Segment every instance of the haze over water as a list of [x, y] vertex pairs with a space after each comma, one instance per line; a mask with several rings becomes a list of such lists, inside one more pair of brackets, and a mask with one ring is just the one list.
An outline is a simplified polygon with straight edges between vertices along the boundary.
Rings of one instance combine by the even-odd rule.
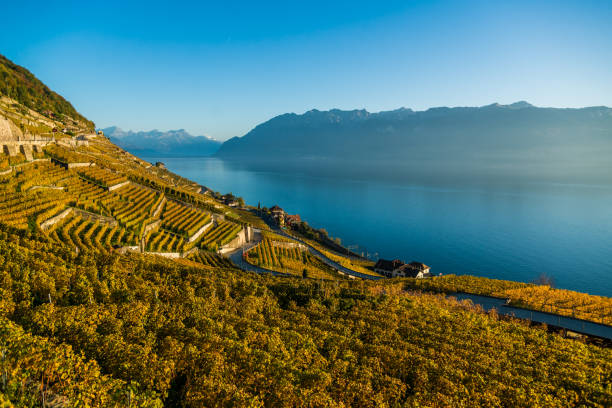
[[557, 287], [612, 297], [612, 186], [541, 183], [500, 183], [469, 181], [461, 183], [423, 183], [393, 181], [338, 178], [283, 171], [257, 171], [214, 158], [163, 158], [143, 157], [150, 161], [162, 160], [170, 170], [222, 193], [231, 192], [244, 198], [247, 204], [269, 206], [277, 204], [290, 213], [297, 213], [315, 228], [325, 227], [332, 237], [340, 237], [345, 245], [359, 244], [361, 251], [375, 253], [384, 258], [398, 258], [408, 261], [416, 260], [431, 265], [433, 273], [464, 274], [530, 282], [543, 273], [553, 277]]

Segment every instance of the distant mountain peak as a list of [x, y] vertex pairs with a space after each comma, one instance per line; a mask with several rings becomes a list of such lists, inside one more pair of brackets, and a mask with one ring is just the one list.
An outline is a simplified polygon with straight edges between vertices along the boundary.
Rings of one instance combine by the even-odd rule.
[[507, 106], [518, 109], [525, 108], [530, 108], [535, 106], [523, 100], [519, 101], [518, 101]]
[[510, 104], [506, 105], [505, 105], [498, 103], [494, 103], [487, 105], [481, 107], [483, 108], [505, 108], [518, 109], [531, 108], [535, 107], [535, 106], [523, 100]]
[[161, 131], [157, 129], [146, 131], [126, 131], [116, 126], [114, 126], [103, 129], [105, 135], [118, 145], [131, 152], [135, 153], [189, 156], [206, 156], [215, 153], [222, 143], [207, 136], [193, 136], [184, 129]]

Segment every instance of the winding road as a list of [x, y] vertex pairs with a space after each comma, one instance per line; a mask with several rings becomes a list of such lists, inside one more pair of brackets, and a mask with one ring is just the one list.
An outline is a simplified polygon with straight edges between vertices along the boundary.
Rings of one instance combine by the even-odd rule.
[[[382, 277], [364, 274], [345, 267], [334, 261], [312, 246], [309, 243], [302, 240], [279, 229], [274, 229], [273, 232], [303, 244], [313, 256], [315, 256], [327, 265], [340, 273], [359, 278], [373, 280], [381, 279]], [[279, 276], [297, 276], [279, 272], [253, 265], [243, 260], [242, 254], [257, 245], [261, 240], [261, 235], [259, 235], [259, 239], [247, 243], [231, 252], [224, 254], [227, 257], [242, 270], [260, 273], [270, 273]]]
[[[612, 340], [612, 326], [605, 325], [564, 316], [514, 307], [507, 306], [504, 299], [500, 299], [462, 293], [463, 294], [449, 294], [460, 299], [471, 299], [474, 303], [479, 304], [487, 311], [494, 307], [502, 314], [512, 315], [514, 317], [526, 320], [553, 325], [580, 333]], [[306, 246], [309, 252], [326, 264], [342, 273], [360, 278], [373, 280], [382, 279], [382, 277], [367, 275], [349, 269], [332, 260], [306, 242], [279, 229], [273, 231], [278, 234], [294, 240]], [[259, 240], [248, 243], [225, 255], [231, 259], [240, 269], [257, 273], [268, 273], [278, 276], [295, 276], [251, 265], [242, 259], [243, 251], [248, 251], [261, 241], [261, 235]]]

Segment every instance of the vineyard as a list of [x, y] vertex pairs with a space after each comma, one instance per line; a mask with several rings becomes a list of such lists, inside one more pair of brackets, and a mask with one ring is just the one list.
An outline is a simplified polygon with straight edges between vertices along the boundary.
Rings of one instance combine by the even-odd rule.
[[83, 179], [89, 180], [103, 187], [109, 187], [127, 181], [127, 179], [124, 175], [115, 173], [103, 168], [97, 167], [86, 167], [80, 168], [77, 172]]
[[306, 242], [311, 246], [333, 261], [338, 263], [346, 268], [362, 274], [375, 276], [380, 277], [381, 275], [373, 271], [374, 262], [366, 260], [359, 260], [345, 257], [339, 255], [334, 252], [323, 247], [323, 246], [312, 240], [302, 239]]
[[235, 268], [232, 262], [227, 258], [223, 257], [211, 252], [201, 250], [194, 253], [187, 258], [194, 261], [204, 265], [216, 268]]
[[92, 161], [91, 157], [87, 155], [78, 152], [59, 145], [48, 145], [43, 149], [49, 156], [58, 161], [62, 163], [87, 163]]
[[84, 359], [79, 353], [75, 353], [69, 345], [63, 343], [58, 345], [46, 338], [29, 334], [19, 326], [4, 317], [0, 317], [0, 348], [2, 348], [2, 358], [0, 365], [3, 375], [2, 393], [5, 399], [3, 407], [22, 406], [36, 406], [43, 402], [43, 406], [63, 406], [69, 402], [73, 406], [112, 406], [132, 404], [141, 407], [159, 407], [160, 403], [157, 395], [152, 392], [134, 392], [129, 383], [101, 373], [99, 365], [94, 361]]
[[219, 221], [217, 225], [207, 231], [200, 243], [200, 248], [215, 251], [235, 238], [236, 234], [238, 234], [242, 228], [237, 224], [227, 221]]
[[100, 207], [99, 201], [107, 195], [106, 190], [96, 185], [86, 181], [78, 177], [72, 176], [71, 177], [62, 181], [61, 185], [66, 189], [64, 190], [70, 198], [71, 205], [87, 210], [98, 212], [105, 215], [108, 215], [104, 208]]
[[109, 251], [113, 246], [136, 245], [137, 241], [137, 237], [132, 231], [126, 234], [126, 230], [113, 226], [96, 222], [92, 222], [77, 215], [69, 215], [46, 231], [46, 233], [53, 241], [67, 245], [81, 250], [100, 251]]
[[20, 228], [25, 229], [32, 229], [36, 220], [40, 214], [46, 215], [58, 212], [65, 206], [68, 201], [67, 197], [59, 192], [52, 190], [37, 190], [37, 191], [25, 193], [18, 192], [12, 193], [2, 192], [0, 198], [0, 222]]
[[249, 250], [246, 254], [246, 261], [254, 265], [279, 272], [291, 274], [299, 276], [307, 276], [313, 278], [333, 278], [337, 276], [330, 268], [303, 248], [297, 246], [285, 245], [291, 242], [286, 239], [282, 241], [273, 241], [269, 238], [274, 235], [268, 235], [256, 246]]
[[162, 199], [161, 195], [151, 190], [131, 184], [106, 194], [100, 202], [101, 206], [108, 211], [108, 213], [118, 221], [123, 228], [140, 232], [144, 224], [151, 216], [158, 202]]
[[612, 325], [612, 299], [606, 297], [586, 294], [573, 291], [552, 288], [548, 286], [501, 280], [491, 279], [466, 275], [446, 275], [423, 280], [413, 279], [402, 280], [403, 284], [412, 289], [443, 292], [447, 293], [462, 292], [509, 299], [511, 305], [519, 307], [569, 316], [604, 324]]
[[177, 234], [183, 235], [187, 238], [192, 236], [211, 220], [210, 214], [194, 208], [188, 207], [175, 201], [169, 200], [165, 205], [161, 215], [163, 228], [167, 229]]
[[147, 241], [147, 251], [154, 252], [168, 252], [173, 253], [178, 252], [182, 252], [185, 242], [184, 238], [178, 235], [168, 231], [161, 229], [160, 230], [153, 232], [150, 236]]
[[612, 370], [612, 349], [572, 341], [513, 320], [501, 320], [470, 305], [432, 294], [383, 291], [387, 282], [302, 280], [241, 273], [211, 253], [192, 254], [191, 264], [137, 254], [93, 256], [84, 253], [76, 258], [65, 246], [38, 235], [0, 225], [0, 347], [3, 351], [0, 368], [4, 374], [1, 393], [15, 405], [38, 406], [63, 401], [65, 405], [150, 407], [175, 406], [177, 399], [183, 406], [252, 406], [252, 401], [261, 401], [260, 406], [291, 407], [304, 405], [303, 393], [315, 405], [335, 406], [518, 406], [609, 406], [612, 396], [609, 374]]
[[[104, 252], [119, 246], [136, 247], [143, 241], [147, 251], [160, 252], [183, 252], [196, 246], [211, 250], [215, 250], [231, 241], [241, 229], [242, 220], [238, 218], [236, 222], [222, 221], [213, 226], [210, 210], [219, 211], [211, 199], [195, 192], [194, 183], [158, 169], [146, 170], [147, 163], [127, 154], [101, 138], [87, 145], [71, 148], [61, 145], [46, 145], [45, 152], [55, 160], [25, 163], [13, 168], [11, 172], [0, 176], [0, 194], [3, 199], [0, 205], [0, 221], [19, 228], [34, 230], [44, 223], [49, 226], [54, 217], [71, 207], [85, 212], [79, 213], [74, 212], [53, 225], [46, 232], [53, 241], [65, 243], [76, 250]], [[70, 169], [61, 163], [94, 163], [97, 165]], [[161, 222], [161, 229], [153, 230], [144, 237], [145, 225]], [[211, 224], [206, 232], [203, 227]]]

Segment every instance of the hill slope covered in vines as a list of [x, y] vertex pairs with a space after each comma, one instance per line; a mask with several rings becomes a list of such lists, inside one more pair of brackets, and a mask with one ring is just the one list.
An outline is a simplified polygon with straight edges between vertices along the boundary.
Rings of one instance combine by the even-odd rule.
[[[513, 296], [530, 307], [577, 313], [586, 318], [609, 321], [609, 299], [519, 283], [452, 276], [423, 281], [407, 280], [373, 281], [349, 279], [302, 249], [293, 239], [272, 233], [257, 209], [228, 207], [217, 194], [203, 194], [201, 186], [126, 153], [102, 136], [55, 138], [30, 157], [19, 153], [0, 156], [0, 403], [4, 406], [33, 407], [297, 407], [384, 407], [413, 406], [552, 407], [612, 405], [612, 349], [579, 340], [573, 340], [518, 320], [506, 319], [445, 295], [460, 290], [503, 296]], [[261, 230], [262, 241], [243, 257], [246, 263], [280, 272], [282, 276], [246, 272], [220, 253], [251, 227]], [[533, 301], [545, 289], [548, 304]]]

